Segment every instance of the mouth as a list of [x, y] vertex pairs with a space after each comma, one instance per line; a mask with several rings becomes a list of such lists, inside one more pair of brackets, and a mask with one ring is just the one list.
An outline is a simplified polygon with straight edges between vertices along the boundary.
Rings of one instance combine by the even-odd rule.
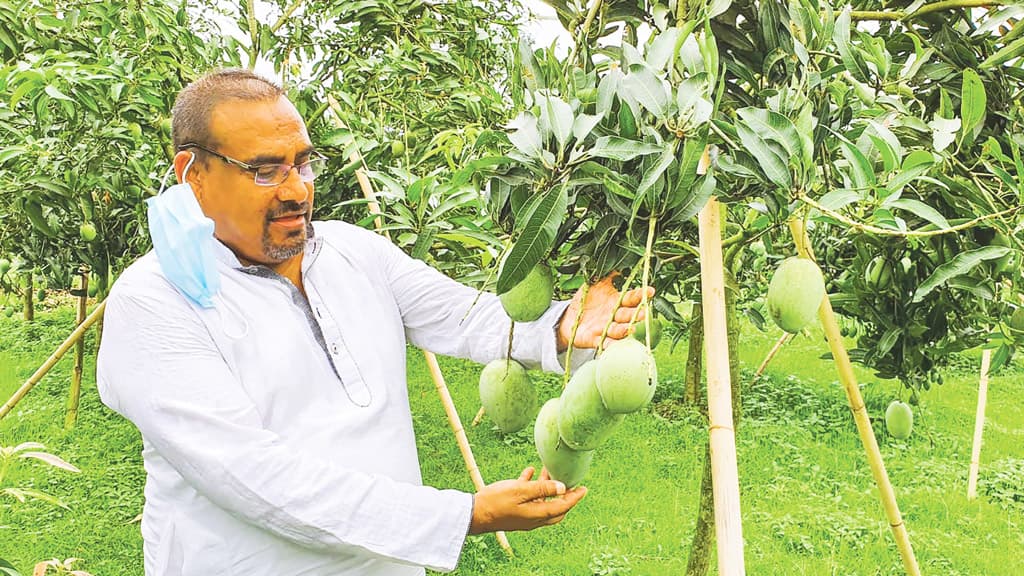
[[293, 227], [304, 226], [306, 222], [306, 212], [301, 212], [299, 213], [293, 213], [275, 217], [270, 219], [271, 223], [279, 226], [288, 227]]

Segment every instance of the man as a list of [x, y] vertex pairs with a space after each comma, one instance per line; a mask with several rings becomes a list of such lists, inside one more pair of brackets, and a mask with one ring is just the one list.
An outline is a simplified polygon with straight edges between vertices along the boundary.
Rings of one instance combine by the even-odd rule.
[[[206, 75], [180, 92], [173, 113], [174, 167], [180, 184], [151, 202], [150, 221], [155, 249], [123, 272], [109, 297], [98, 365], [98, 385], [103, 402], [135, 423], [141, 432], [147, 480], [142, 528], [147, 576], [211, 576], [232, 574], [286, 576], [399, 576], [423, 574], [423, 566], [446, 572], [456, 566], [466, 535], [499, 530], [526, 530], [559, 522], [585, 494], [585, 488], [570, 490], [527, 467], [519, 478], [492, 483], [474, 495], [422, 486], [406, 391], [406, 341], [434, 352], [486, 362], [505, 355], [510, 321], [492, 294], [473, 304], [477, 293], [407, 256], [379, 235], [342, 222], [311, 222], [317, 157], [300, 115], [277, 86], [245, 70], [223, 70]], [[512, 356], [528, 365], [556, 372], [579, 307], [579, 295], [571, 302], [554, 303], [538, 321], [516, 325]], [[608, 280], [590, 289], [575, 346], [593, 348], [619, 296]], [[641, 294], [632, 290], [617, 313], [609, 336], [622, 339]], [[193, 236], [204, 215], [212, 220], [215, 240]]]

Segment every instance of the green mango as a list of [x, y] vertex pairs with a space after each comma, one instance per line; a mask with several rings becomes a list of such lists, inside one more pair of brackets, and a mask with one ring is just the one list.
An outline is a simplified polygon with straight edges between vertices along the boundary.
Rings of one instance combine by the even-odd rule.
[[[653, 315], [650, 319], [651, 329], [651, 338], [650, 347], [652, 350], [656, 348], [660, 342], [662, 327], [662, 323], [659, 317]], [[633, 325], [634, 329], [633, 336], [636, 340], [646, 345], [646, 320], [639, 320]]]
[[572, 450], [559, 436], [558, 427], [560, 404], [560, 398], [552, 398], [546, 402], [536, 418], [534, 438], [537, 451], [543, 465], [547, 470], [551, 478], [562, 482], [568, 488], [572, 488], [579, 484], [588, 472], [594, 454], [593, 450], [583, 451]]
[[892, 265], [882, 256], [876, 256], [868, 265], [865, 271], [865, 281], [868, 287], [872, 289], [881, 291], [886, 289], [892, 284], [893, 274]]
[[11, 268], [11, 264], [10, 260], [6, 259], [0, 258], [0, 277], [4, 276]]
[[582, 365], [572, 377], [563, 391], [561, 397], [558, 425], [559, 434], [564, 442], [573, 450], [593, 450], [605, 441], [624, 418], [624, 414], [613, 414], [606, 409], [596, 385], [596, 376], [597, 360], [592, 360]]
[[646, 406], [652, 400], [657, 384], [657, 371], [655, 361], [649, 350], [642, 344], [634, 339], [626, 338], [612, 343], [603, 351], [596, 361], [596, 384], [605, 407], [612, 413], [619, 414], [635, 412]]
[[553, 281], [550, 269], [543, 264], [537, 264], [523, 280], [508, 291], [499, 295], [502, 306], [511, 319], [516, 322], [530, 322], [538, 319], [550, 306], [553, 295]]
[[885, 413], [885, 421], [886, 429], [890, 435], [898, 439], [904, 440], [910, 437], [913, 423], [913, 413], [910, 406], [898, 400], [895, 400], [889, 404]]
[[1012, 314], [1008, 323], [1010, 329], [1016, 332], [1024, 332], [1024, 306], [1018, 306]]
[[776, 325], [787, 332], [797, 333], [813, 321], [826, 294], [823, 276], [817, 265], [809, 259], [790, 257], [781, 263], [772, 277], [767, 294], [767, 305], [769, 314]]
[[525, 368], [514, 360], [499, 359], [488, 363], [481, 372], [479, 382], [479, 393], [485, 412], [504, 434], [513, 433], [526, 427], [532, 420], [536, 411], [537, 400], [534, 386]]

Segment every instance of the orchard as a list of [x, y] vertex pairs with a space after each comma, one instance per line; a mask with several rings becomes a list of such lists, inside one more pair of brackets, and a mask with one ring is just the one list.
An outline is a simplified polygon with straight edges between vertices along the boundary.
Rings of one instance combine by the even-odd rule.
[[[409, 349], [409, 395], [425, 484], [471, 491], [533, 465], [568, 486], [588, 486], [588, 497], [560, 524], [540, 531], [468, 537], [456, 574], [1024, 574], [1024, 459], [1020, 346], [1024, 343], [1024, 7], [1007, 1], [862, 1], [840, 6], [817, 0], [606, 1], [382, 0], [342, 3], [313, 0], [0, 4], [0, 396], [0, 506], [0, 573], [22, 575], [55, 557], [44, 573], [141, 574], [142, 444], [135, 428], [99, 403], [93, 369], [106, 297], [124, 269], [151, 249], [145, 200], [157, 194], [172, 159], [170, 107], [181, 88], [210, 68], [256, 66], [284, 86], [329, 165], [316, 180], [315, 220], [345, 220], [385, 234], [408, 255], [481, 292], [494, 292], [514, 326], [533, 326], [553, 300], [576, 299], [583, 310], [592, 291], [654, 288], [626, 322], [608, 317], [597, 349], [569, 348], [559, 355], [565, 374], [534, 372], [512, 357], [516, 341], [486, 366]], [[550, 45], [537, 44], [519, 24], [540, 5], [562, 36]], [[607, 337], [616, 321], [630, 326], [627, 338]]]

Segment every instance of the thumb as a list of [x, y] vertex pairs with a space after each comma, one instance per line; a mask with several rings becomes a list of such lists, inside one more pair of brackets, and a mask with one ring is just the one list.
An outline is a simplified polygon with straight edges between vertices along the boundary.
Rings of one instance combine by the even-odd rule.
[[523, 488], [524, 501], [527, 501], [562, 495], [566, 493], [566, 486], [562, 482], [554, 480], [549, 480], [545, 481], [540, 480], [531, 482]]

